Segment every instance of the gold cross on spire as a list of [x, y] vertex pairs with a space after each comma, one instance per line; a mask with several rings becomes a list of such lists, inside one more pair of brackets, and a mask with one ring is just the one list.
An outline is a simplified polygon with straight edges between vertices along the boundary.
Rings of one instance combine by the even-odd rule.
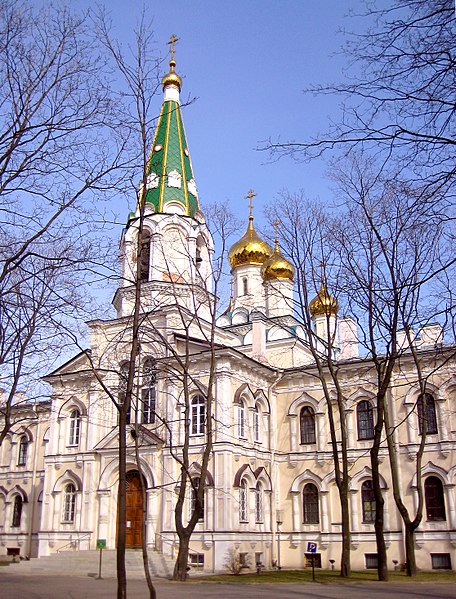
[[253, 215], [253, 196], [254, 198], [257, 194], [251, 189], [250, 189], [245, 197], [245, 199], [249, 199], [249, 208], [250, 212], [249, 217], [252, 217]]
[[272, 224], [275, 229], [275, 242], [278, 243], [278, 229], [281, 223], [282, 222], [278, 219], [276, 219]]
[[166, 43], [169, 45], [171, 45], [171, 60], [174, 61], [175, 49], [175, 43], [181, 38], [176, 37], [175, 34], [172, 34], [172, 35], [169, 42]]
[[233, 296], [234, 284], [234, 279], [231, 279], [230, 282], [230, 298], [234, 297]]

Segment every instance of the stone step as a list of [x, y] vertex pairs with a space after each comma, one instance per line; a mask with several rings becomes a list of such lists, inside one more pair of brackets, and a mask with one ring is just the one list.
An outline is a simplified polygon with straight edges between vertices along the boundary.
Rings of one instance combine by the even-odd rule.
[[[28, 561], [23, 560], [19, 563], [10, 565], [9, 570], [17, 573], [43, 575], [98, 576], [100, 555], [98, 551], [63, 551], [46, 557], [34, 558]], [[149, 551], [149, 560], [151, 575], [158, 578], [171, 578], [175, 562], [156, 551]], [[142, 551], [128, 550], [126, 554], [126, 562], [127, 578], [144, 578], [144, 571]], [[116, 577], [116, 550], [104, 550], [102, 557], [102, 578]]]

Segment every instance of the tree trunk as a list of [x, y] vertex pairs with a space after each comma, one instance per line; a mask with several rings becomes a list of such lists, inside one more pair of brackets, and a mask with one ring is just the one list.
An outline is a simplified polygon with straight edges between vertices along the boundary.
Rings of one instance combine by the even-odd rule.
[[179, 537], [179, 546], [178, 555], [175, 563], [173, 576], [173, 580], [184, 581], [187, 579], [188, 574], [187, 569], [188, 557], [188, 553], [190, 537], [185, 531]]
[[342, 545], [341, 560], [340, 577], [350, 577], [351, 573], [350, 554], [350, 542], [351, 538], [350, 529], [350, 517], [349, 506], [348, 489], [344, 483], [344, 487], [340, 492], [340, 496], [342, 520]]
[[415, 551], [415, 547], [414, 536], [415, 528], [412, 523], [410, 523], [405, 525], [405, 540], [406, 562], [406, 571], [408, 576], [416, 576], [417, 572]]
[[117, 547], [117, 579], [118, 583], [117, 594], [117, 599], [126, 599], [126, 588], [127, 586], [125, 560], [126, 540], [126, 413], [125, 406], [121, 406], [119, 413], [119, 465], [118, 510]]
[[373, 487], [376, 507], [375, 524], [375, 531], [377, 551], [378, 565], [377, 569], [378, 573], [378, 579], [381, 581], [388, 581], [387, 557], [386, 546], [384, 536], [384, 500], [380, 483], [379, 464], [378, 456], [380, 440], [380, 436], [376, 430], [374, 442], [371, 451], [371, 463]]

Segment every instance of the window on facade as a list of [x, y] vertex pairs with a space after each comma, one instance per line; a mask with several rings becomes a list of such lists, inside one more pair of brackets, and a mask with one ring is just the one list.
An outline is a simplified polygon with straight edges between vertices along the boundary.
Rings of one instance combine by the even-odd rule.
[[425, 481], [424, 486], [427, 520], [436, 521], [442, 521], [446, 520], [443, 485], [440, 479], [434, 476], [430, 476]]
[[358, 402], [357, 409], [358, 440], [368, 439], [372, 439], [374, 435], [373, 411], [371, 403], [366, 400]]
[[27, 436], [23, 435], [20, 440], [19, 446], [18, 459], [18, 466], [24, 466], [26, 465], [27, 457], [28, 446], [29, 442]]
[[[195, 513], [196, 507], [198, 490], [200, 486], [201, 480], [198, 476], [197, 478], [192, 479], [193, 481], [191, 492], [191, 514]], [[205, 508], [204, 501], [204, 492], [201, 501], [201, 512], [199, 516], [198, 521], [204, 520], [204, 512]]]
[[365, 554], [365, 559], [366, 569], [377, 569], [378, 567], [378, 554], [376, 553], [367, 553], [369, 554]]
[[140, 279], [143, 281], [149, 281], [150, 259], [150, 252], [151, 242], [150, 233], [147, 231], [143, 231], [142, 238], [141, 248], [140, 253]]
[[319, 523], [319, 513], [318, 494], [318, 490], [316, 486], [312, 483], [308, 483], [304, 486], [303, 493], [303, 522], [306, 524]]
[[242, 280], [243, 290], [243, 295], [247, 295], [248, 293], [248, 280], [245, 276]]
[[435, 402], [433, 396], [429, 394], [425, 394], [423, 400], [423, 395], [420, 395], [417, 401], [417, 407], [419, 431], [420, 435], [424, 432], [427, 434], [437, 434], [438, 432], [435, 407]]
[[73, 483], [68, 483], [65, 488], [63, 508], [62, 521], [67, 522], [73, 523], [75, 518], [76, 496], [76, 489]]
[[12, 522], [12, 527], [20, 527], [22, 514], [23, 502], [22, 498], [20, 495], [16, 495], [14, 499], [13, 509]]
[[248, 489], [246, 480], [242, 480], [241, 485], [239, 491], [239, 518], [240, 522], [248, 522]]
[[310, 407], [306, 406], [301, 409], [300, 416], [300, 430], [301, 444], [312, 444], [316, 442], [315, 429], [315, 415], [313, 409]]
[[191, 404], [191, 435], [197, 435], [204, 434], [205, 426], [205, 401], [203, 396], [199, 395], [192, 399]]
[[245, 421], [245, 408], [244, 404], [241, 399], [237, 405], [237, 432], [238, 438], [246, 438]]
[[372, 480], [368, 480], [363, 482], [361, 489], [362, 508], [363, 518], [363, 523], [370, 523], [375, 522], [376, 508], [375, 503], [375, 499]]
[[261, 440], [260, 419], [260, 410], [258, 404], [255, 404], [255, 406], [253, 414], [253, 423], [254, 441], [256, 442], [260, 442]]
[[261, 483], [258, 482], [255, 489], [255, 519], [257, 523], [263, 522], [263, 491]]
[[200, 553], [190, 553], [189, 556], [190, 565], [193, 567], [202, 568], [204, 567], [204, 554]]
[[432, 569], [439, 569], [450, 570], [452, 569], [451, 562], [451, 555], [448, 553], [430, 553], [431, 557]]
[[80, 436], [81, 418], [81, 413], [78, 409], [74, 409], [70, 415], [69, 446], [75, 446], [79, 445]]
[[154, 360], [148, 358], [143, 367], [143, 385], [141, 394], [142, 408], [142, 422], [145, 424], [153, 424], [155, 421], [156, 399], [156, 368]]
[[312, 567], [312, 563], [317, 568], [321, 568], [321, 554], [319, 553], [306, 553], [305, 556], [305, 567], [308, 568]]

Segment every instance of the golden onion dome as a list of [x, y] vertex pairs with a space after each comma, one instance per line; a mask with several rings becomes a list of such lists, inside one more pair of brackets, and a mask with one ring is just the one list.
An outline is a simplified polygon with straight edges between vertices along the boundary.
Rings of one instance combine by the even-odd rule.
[[337, 299], [329, 295], [323, 283], [321, 283], [320, 289], [318, 292], [316, 297], [310, 302], [309, 307], [309, 311], [312, 317], [325, 315], [326, 316], [337, 315], [338, 309], [338, 304]]
[[293, 281], [295, 271], [294, 267], [282, 254], [279, 248], [278, 239], [276, 239], [274, 252], [264, 263], [262, 267], [261, 273], [264, 281], [278, 279], [286, 279]]
[[162, 79], [162, 86], [164, 90], [168, 86], [173, 85], [177, 87], [181, 91], [182, 81], [181, 77], [175, 72], [176, 61], [173, 59], [169, 61], [170, 70]]
[[231, 267], [234, 268], [243, 265], [256, 264], [261, 265], [272, 255], [272, 248], [263, 240], [259, 236], [256, 232], [253, 226], [253, 216], [250, 214], [248, 227], [246, 232], [241, 239], [230, 248], [228, 256]]

